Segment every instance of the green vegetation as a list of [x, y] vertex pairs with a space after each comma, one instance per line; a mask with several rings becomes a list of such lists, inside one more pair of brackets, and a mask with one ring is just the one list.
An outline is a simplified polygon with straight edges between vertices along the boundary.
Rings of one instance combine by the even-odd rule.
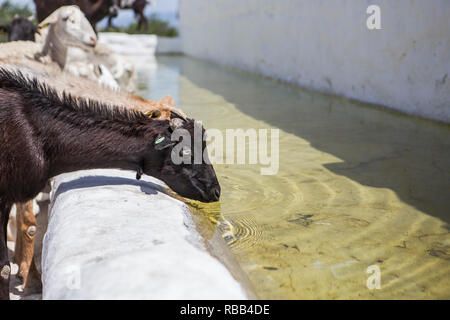
[[[0, 5], [0, 25], [3, 25], [7, 24], [12, 21], [15, 15], [17, 14], [20, 16], [24, 17], [28, 17], [32, 15], [33, 13], [27, 5], [21, 6], [12, 4], [9, 0], [7, 0], [1, 4]], [[0, 42], [3, 42], [7, 40], [7, 35], [0, 31]]]
[[0, 5], [0, 25], [6, 24], [13, 20], [14, 16], [17, 14], [20, 16], [24, 17], [28, 17], [34, 14], [33, 13], [27, 5], [21, 6], [12, 4], [11, 2], [7, 0]]
[[100, 31], [104, 32], [119, 32], [131, 34], [154, 34], [158, 36], [167, 37], [174, 37], [178, 36], [178, 30], [170, 25], [166, 22], [161, 20], [154, 14], [148, 19], [148, 23], [147, 28], [143, 28], [140, 30], [138, 30], [138, 24], [134, 23], [127, 27], [111, 28], [105, 28]]

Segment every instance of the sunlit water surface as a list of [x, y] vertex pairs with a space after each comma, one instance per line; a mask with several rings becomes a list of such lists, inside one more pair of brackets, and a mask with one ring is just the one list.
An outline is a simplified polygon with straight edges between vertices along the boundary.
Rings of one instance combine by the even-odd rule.
[[[186, 57], [158, 57], [156, 69], [150, 64], [139, 64], [139, 94], [153, 100], [170, 93], [178, 104], [189, 116], [202, 121], [206, 128], [228, 129], [239, 128], [280, 128], [280, 166], [278, 174], [271, 176], [260, 175], [260, 165], [214, 165], [223, 191], [220, 204], [190, 203], [196, 214], [208, 218], [204, 227], [221, 232], [242, 268], [247, 274], [258, 296], [265, 299], [426, 298], [450, 298], [450, 238], [449, 233], [450, 207], [450, 127], [355, 102], [302, 89], [257, 76]], [[381, 289], [368, 290], [366, 282], [370, 275], [366, 271], [370, 265], [377, 265], [381, 272]]]

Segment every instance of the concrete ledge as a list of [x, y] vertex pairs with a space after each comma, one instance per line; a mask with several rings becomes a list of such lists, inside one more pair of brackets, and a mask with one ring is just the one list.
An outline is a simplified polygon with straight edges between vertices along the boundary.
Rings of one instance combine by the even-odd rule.
[[127, 34], [125, 33], [103, 32], [105, 33], [99, 33], [99, 41], [106, 44], [116, 52], [124, 55], [145, 56], [160, 54], [182, 54], [181, 39], [178, 37], [174, 38], [164, 37], [159, 37], [155, 35]]
[[111, 49], [120, 54], [126, 55], [130, 53], [134, 55], [153, 55], [155, 54], [158, 41], [158, 37], [155, 35], [150, 35], [132, 34], [109, 32], [99, 33], [99, 41], [108, 45]]
[[114, 170], [90, 170], [61, 175], [54, 179], [52, 190], [48, 229], [44, 239], [42, 262], [43, 299], [243, 299], [247, 298], [244, 288], [236, 281], [227, 268], [207, 251], [201, 237], [195, 229], [191, 215], [185, 204], [165, 194], [163, 185], [159, 180], [145, 176], [142, 181], [137, 181], [133, 172]]

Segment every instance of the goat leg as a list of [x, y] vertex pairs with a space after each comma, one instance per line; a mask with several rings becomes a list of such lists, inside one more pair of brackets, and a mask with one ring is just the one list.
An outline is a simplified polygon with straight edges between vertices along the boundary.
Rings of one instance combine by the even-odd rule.
[[17, 211], [16, 216], [17, 233], [14, 259], [19, 267], [18, 277], [23, 278], [23, 288], [26, 287], [28, 275], [29, 273], [33, 258], [34, 250], [34, 240], [37, 230], [37, 223], [33, 208], [33, 200], [23, 203], [16, 203]]
[[107, 28], [108, 27], [110, 29], [114, 28], [112, 22], [113, 16], [110, 15], [108, 18]]
[[24, 291], [28, 294], [40, 292], [42, 289], [42, 284], [39, 271], [37, 270], [36, 263], [34, 257], [33, 257], [29, 268], [29, 272], [27, 277], [23, 284]]
[[7, 239], [7, 225], [12, 204], [12, 203], [4, 199], [0, 195], [0, 300], [9, 300], [9, 288], [11, 269], [8, 256]]
[[145, 31], [147, 29], [148, 25], [148, 23], [146, 18], [141, 12], [138, 16], [138, 30], [141, 30], [144, 25]]

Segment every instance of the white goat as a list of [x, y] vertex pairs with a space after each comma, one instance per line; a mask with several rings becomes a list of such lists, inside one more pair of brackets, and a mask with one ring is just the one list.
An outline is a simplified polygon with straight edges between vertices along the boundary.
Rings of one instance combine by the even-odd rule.
[[77, 6], [63, 6], [56, 10], [43, 21], [39, 25], [42, 30], [40, 35], [35, 41], [43, 43], [42, 56], [49, 54], [53, 61], [57, 62], [63, 70], [68, 61], [67, 56], [70, 47], [77, 47], [86, 51], [93, 50], [97, 42], [97, 37], [93, 29], [84, 15]]
[[130, 91], [134, 90], [134, 67], [132, 63], [125, 58], [118, 55], [102, 44], [100, 52], [96, 50], [97, 41], [97, 37], [92, 27], [86, 17], [77, 6], [65, 6], [56, 10], [40, 24], [42, 29], [41, 36], [37, 37], [36, 41], [42, 44], [42, 51], [35, 57], [39, 59], [48, 54], [61, 68], [71, 73], [81, 77], [97, 80], [101, 83], [107, 86], [115, 89], [119, 88], [118, 82], [123, 89]]
[[120, 54], [116, 53], [110, 48], [106, 45], [102, 43], [97, 43], [95, 49], [95, 53], [93, 57], [93, 60], [98, 63], [107, 67], [114, 77], [120, 87], [121, 88], [129, 92], [134, 92], [135, 88], [136, 80], [136, 74], [135, 70], [134, 63], [124, 56]]

